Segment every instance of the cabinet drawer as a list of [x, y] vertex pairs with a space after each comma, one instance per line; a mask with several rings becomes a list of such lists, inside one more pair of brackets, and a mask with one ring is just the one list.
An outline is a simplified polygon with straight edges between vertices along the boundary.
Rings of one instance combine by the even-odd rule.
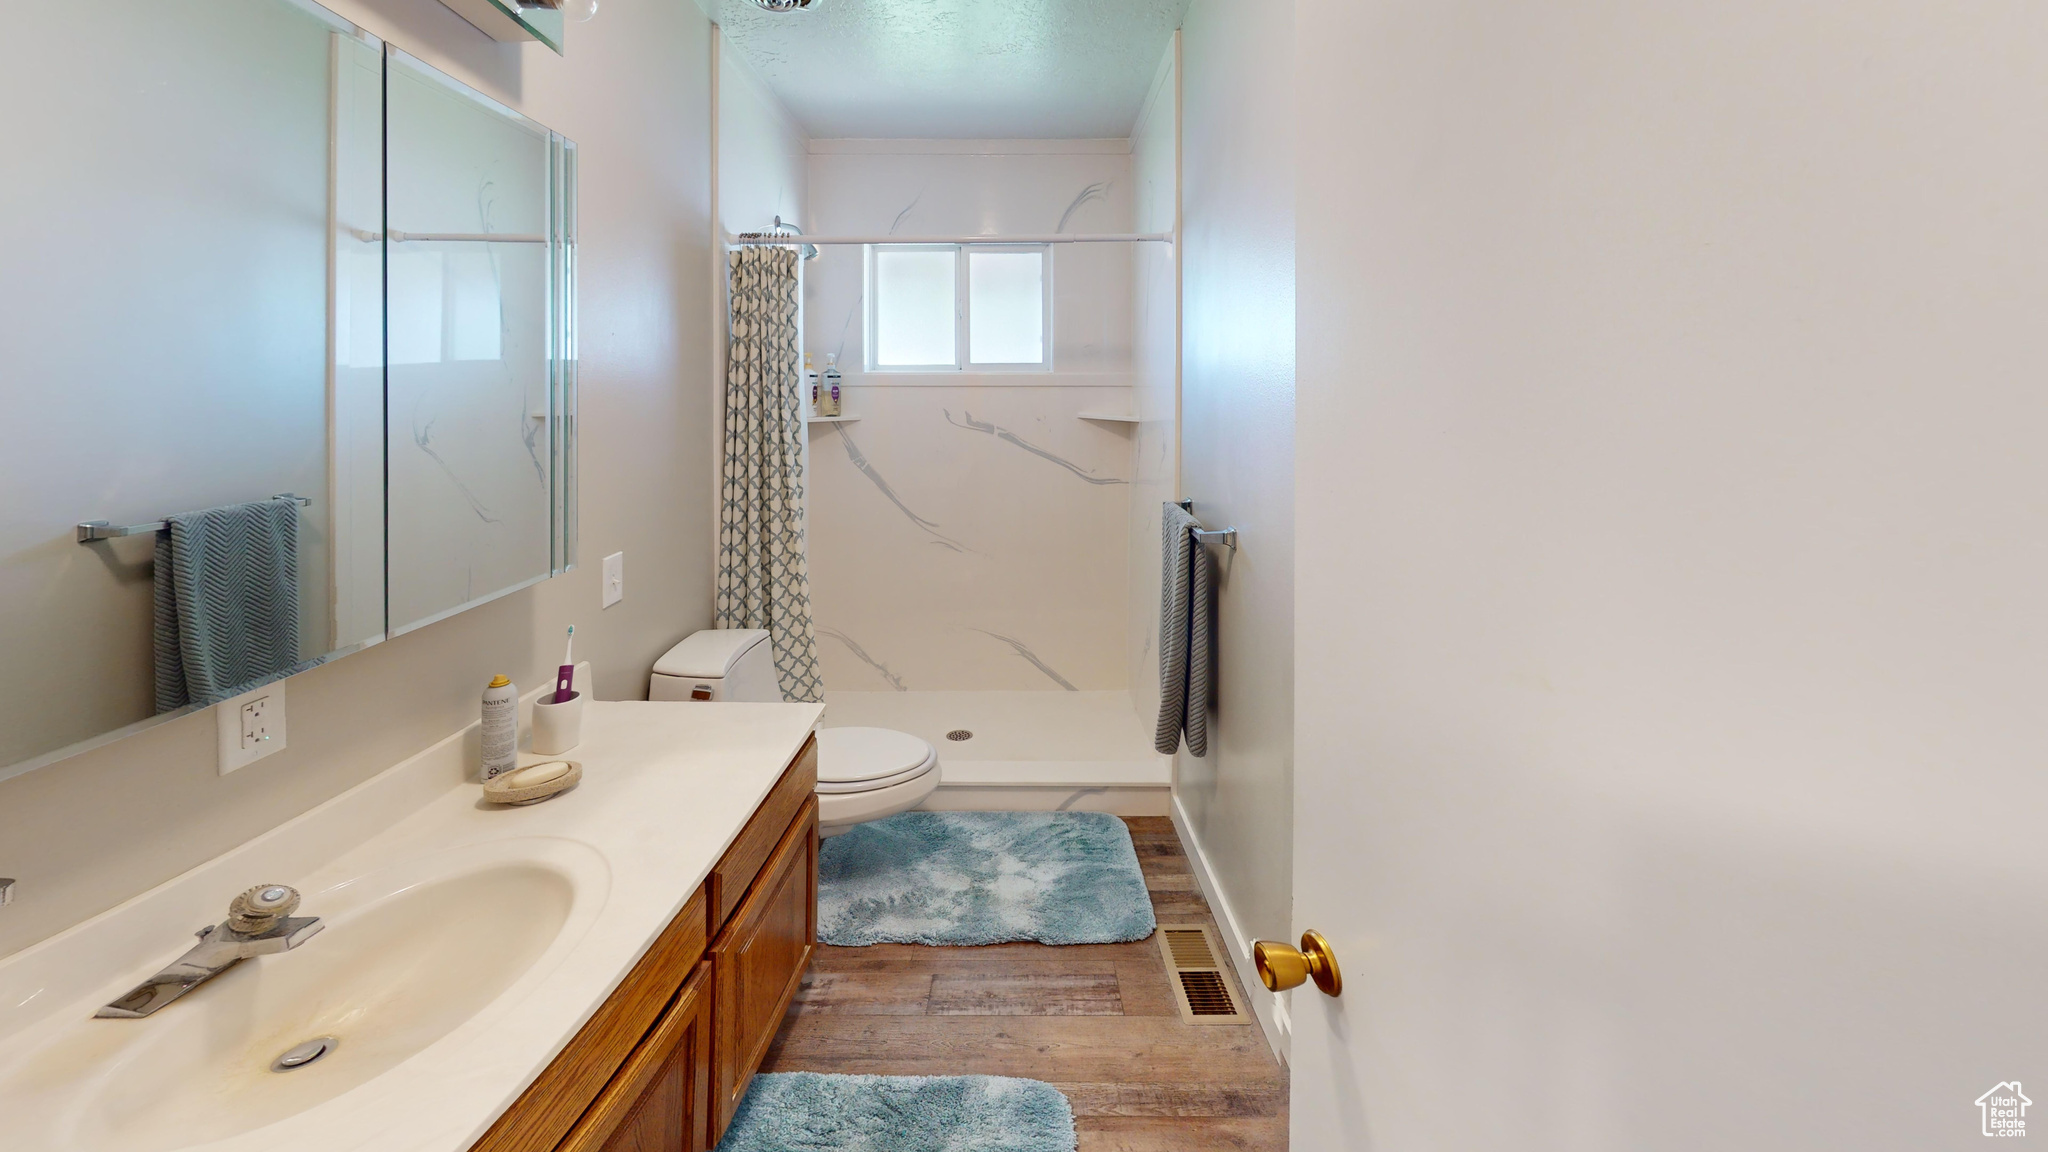
[[767, 861], [747, 897], [708, 952], [713, 968], [713, 1143], [722, 1135], [778, 1030], [784, 1014], [807, 969], [816, 946], [817, 808], [815, 798], [806, 800], [795, 821]]
[[470, 1152], [551, 1152], [591, 1105], [666, 1010], [706, 952], [705, 893], [700, 889], [580, 1032], [473, 1147]]
[[817, 745], [814, 737], [810, 738], [711, 873], [706, 886], [709, 917], [709, 934], [715, 936], [736, 910], [768, 860], [815, 791], [817, 780]]
[[706, 959], [699, 966], [656, 1025], [558, 1147], [556, 1152], [701, 1152], [708, 1147], [711, 1000], [709, 992], [711, 964]]

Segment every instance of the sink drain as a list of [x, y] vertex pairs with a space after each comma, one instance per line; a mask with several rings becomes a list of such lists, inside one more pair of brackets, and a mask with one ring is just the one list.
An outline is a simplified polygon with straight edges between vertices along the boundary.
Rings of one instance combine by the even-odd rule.
[[955, 729], [947, 733], [946, 737], [949, 741], [962, 742], [972, 739], [974, 734], [971, 730], [963, 729]]
[[337, 1037], [327, 1036], [309, 1040], [294, 1046], [278, 1056], [271, 1065], [272, 1072], [287, 1072], [302, 1068], [319, 1060], [337, 1047], [339, 1042]]

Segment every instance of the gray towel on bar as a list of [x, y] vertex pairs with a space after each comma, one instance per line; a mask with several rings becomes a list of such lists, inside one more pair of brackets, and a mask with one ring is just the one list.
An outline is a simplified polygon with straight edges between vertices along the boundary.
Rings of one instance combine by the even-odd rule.
[[157, 534], [154, 571], [156, 707], [159, 714], [192, 704], [207, 705], [314, 663], [299, 661], [298, 556], [298, 505], [294, 500], [278, 498], [168, 517], [168, 527]]
[[1155, 732], [1155, 749], [1165, 755], [1177, 752], [1183, 732], [1191, 755], [1206, 756], [1213, 648], [1212, 570], [1208, 550], [1191, 533], [1201, 526], [1191, 513], [1170, 501], [1162, 507], [1162, 595], [1159, 637], [1160, 665], [1160, 709]]

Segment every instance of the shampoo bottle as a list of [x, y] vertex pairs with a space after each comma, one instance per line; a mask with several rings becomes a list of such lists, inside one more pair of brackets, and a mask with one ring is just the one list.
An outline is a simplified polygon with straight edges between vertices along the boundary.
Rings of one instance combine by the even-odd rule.
[[842, 415], [841, 398], [842, 376], [836, 364], [836, 353], [826, 353], [826, 367], [822, 377], [821, 398], [825, 406], [821, 411], [822, 415], [837, 416]]
[[483, 693], [481, 730], [482, 746], [482, 780], [487, 781], [514, 768], [517, 760], [517, 733], [518, 689], [508, 677], [498, 674]]
[[813, 367], [811, 353], [805, 352], [804, 357], [803, 374], [805, 387], [809, 398], [811, 415], [823, 415], [823, 398], [821, 394], [820, 377]]

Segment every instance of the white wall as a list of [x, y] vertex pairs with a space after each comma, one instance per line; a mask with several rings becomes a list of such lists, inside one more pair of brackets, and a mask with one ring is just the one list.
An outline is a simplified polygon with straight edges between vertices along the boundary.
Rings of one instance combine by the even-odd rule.
[[808, 138], [748, 63], [721, 36], [719, 83], [719, 206], [725, 229], [734, 233], [768, 230], [777, 216], [808, 231]]
[[2040, 719], [2048, 668], [2042, 445], [2048, 438], [2048, 222], [2047, 11], [2035, 4], [1430, 4], [1298, 0], [1297, 60], [1262, 77], [1298, 86], [1300, 229], [1299, 503], [1298, 704], [1298, 843], [1343, 854], [1299, 862], [1297, 927], [1343, 925], [1344, 998], [1295, 994], [1296, 1148], [1961, 1149], [1980, 1145], [1978, 1095], [2048, 1067], [2048, 1002], [2037, 992], [2048, 943], [2048, 797]]
[[[1126, 686], [1127, 552], [1132, 433], [1129, 426], [1085, 421], [1080, 412], [1130, 410], [1132, 260], [1126, 245], [1065, 245], [1052, 248], [1054, 373], [874, 374], [863, 372], [862, 249], [830, 247], [806, 266], [806, 348], [822, 371], [826, 352], [837, 353], [846, 376], [845, 407], [860, 423], [811, 426], [809, 539], [813, 610], [828, 689], [1119, 690]], [[810, 204], [818, 233], [922, 235], [1126, 232], [1132, 219], [1131, 165], [1126, 141], [818, 141], [811, 145]]]
[[[1285, 77], [1292, 63], [1291, 6], [1262, 0], [1195, 0], [1183, 28], [1183, 275], [1182, 490], [1205, 525], [1240, 529], [1237, 552], [1211, 549], [1219, 564], [1218, 662], [1208, 756], [1178, 755], [1176, 797], [1187, 831], [1207, 860], [1240, 949], [1251, 938], [1291, 939], [1290, 838], [1293, 806], [1294, 440], [1294, 116]], [[1273, 1001], [1253, 983], [1254, 1002], [1273, 1030]]]
[[[650, 662], [681, 632], [710, 623], [709, 442], [709, 26], [694, 6], [651, 0], [609, 1], [591, 24], [571, 25], [566, 59], [537, 46], [497, 45], [434, 0], [332, 0], [342, 14], [578, 141], [581, 147], [582, 569], [289, 680], [290, 748], [228, 777], [217, 776], [211, 713], [177, 719], [117, 744], [0, 783], [0, 874], [19, 878], [18, 900], [0, 911], [0, 953], [9, 952], [112, 905], [303, 811], [474, 719], [483, 683], [500, 670], [529, 687], [553, 671], [566, 625], [577, 623], [578, 652], [593, 660], [602, 698], [641, 696]], [[627, 600], [600, 614], [597, 558], [622, 549], [627, 557]]]

